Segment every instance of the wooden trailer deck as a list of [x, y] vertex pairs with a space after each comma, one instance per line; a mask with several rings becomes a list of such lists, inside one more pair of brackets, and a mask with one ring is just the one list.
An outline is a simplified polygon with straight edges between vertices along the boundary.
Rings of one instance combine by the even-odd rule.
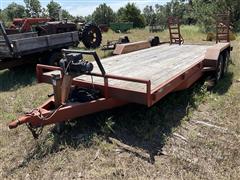
[[[125, 100], [150, 106], [152, 105], [166, 95], [171, 92], [188, 88], [201, 77], [204, 73], [206, 65], [205, 63], [213, 60], [209, 67], [214, 67], [209, 70], [214, 69], [220, 53], [230, 47], [230, 43], [218, 43], [220, 44], [209, 45], [195, 45], [191, 44], [179, 45], [172, 45], [166, 44], [126, 54], [122, 55], [114, 56], [100, 60], [106, 72], [106, 76], [103, 76], [96, 62], [93, 62], [94, 66], [94, 70], [91, 74], [83, 75], [74, 78], [73, 85], [75, 85], [88, 88], [93, 86], [99, 88], [104, 92], [106, 97], [110, 97]], [[49, 72], [43, 72], [44, 67], [39, 66], [38, 75], [38, 81], [41, 82], [52, 83], [51, 78], [53, 74], [60, 74], [60, 70], [51, 67]]]
[[[173, 45], [165, 44], [160, 46], [159, 46], [134, 52], [127, 54], [115, 56], [104, 59], [101, 60], [107, 74], [125, 77], [147, 80], [151, 80], [151, 90], [154, 90], [158, 86], [171, 79], [179, 74], [184, 72], [188, 69], [200, 62], [204, 60], [204, 57], [207, 49], [212, 46], [208, 45]], [[141, 92], [146, 92], [146, 85], [137, 83], [124, 81], [116, 80], [109, 79], [108, 83], [110, 87], [111, 86], [123, 89], [133, 90]], [[85, 81], [91, 83], [91, 76], [84, 75], [76, 78], [76, 79]], [[103, 85], [104, 83], [103, 78], [99, 77], [93, 77], [94, 84], [98, 84]], [[97, 66], [95, 62], [94, 63], [95, 70], [94, 68], [93, 73], [101, 73]]]

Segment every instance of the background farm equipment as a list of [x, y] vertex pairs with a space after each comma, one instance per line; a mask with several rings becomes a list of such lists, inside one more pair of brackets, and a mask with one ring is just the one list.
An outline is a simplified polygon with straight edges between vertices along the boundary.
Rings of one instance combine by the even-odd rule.
[[163, 31], [165, 27], [160, 25], [150, 25], [149, 28], [149, 32], [154, 33], [158, 32]]
[[109, 28], [107, 24], [100, 24], [98, 25], [102, 33], [103, 32], [108, 32], [109, 30]]
[[109, 41], [108, 40], [106, 45], [103, 45], [102, 50], [114, 50], [115, 49], [117, 44], [125, 44], [130, 42], [129, 38], [127, 37], [129, 36], [121, 36], [118, 40]]
[[9, 28], [5, 29], [7, 34], [12, 34], [30, 32], [37, 32], [39, 36], [69, 32], [78, 31], [79, 33], [79, 40], [83, 42], [84, 46], [87, 48], [95, 48], [99, 47], [102, 41], [102, 36], [101, 31], [97, 25], [93, 23], [82, 23], [81, 26], [80, 26], [78, 21], [72, 22], [67, 20], [57, 21], [52, 20], [54, 19], [46, 18], [16, 18], [18, 19], [14, 19], [12, 24]]
[[118, 33], [122, 32], [126, 32], [133, 28], [133, 22], [119, 22], [117, 23], [110, 23], [110, 27], [113, 31]]
[[[124, 48], [126, 51], [126, 47], [128, 49], [127, 52], [132, 52], [138, 50], [140, 50], [142, 48], [152, 47], [157, 46], [161, 44], [160, 42], [160, 38], [157, 36], [153, 36], [149, 37], [148, 41], [142, 41], [131, 43], [128, 37], [129, 36], [123, 36], [118, 39], [118, 40], [109, 41], [108, 40], [106, 45], [103, 45], [102, 50], [116, 50], [112, 53], [116, 55], [119, 54], [122, 54]], [[121, 53], [117, 50], [117, 46], [119, 50], [120, 48]], [[162, 42], [165, 43], [167, 42]], [[148, 44], [150, 45], [147, 45]]]
[[180, 22], [178, 18], [176, 17], [169, 17], [168, 20], [168, 26], [170, 37], [170, 44], [178, 44], [180, 45], [184, 43], [184, 40], [181, 34], [180, 29]]
[[10, 27], [8, 28], [6, 28], [6, 32], [8, 35], [11, 34], [23, 33], [28, 32], [32, 32], [34, 27], [34, 26], [38, 26], [45, 23], [50, 21], [52, 19], [46, 18], [15, 18], [12, 23]]
[[47, 64], [52, 65], [56, 65], [61, 58], [61, 48], [68, 48], [73, 46], [77, 46], [79, 43], [79, 35], [78, 31], [75, 31], [55, 34], [39, 36], [37, 32], [32, 32], [20, 33], [8, 35], [7, 34], [4, 27], [2, 23], [0, 23], [0, 31], [2, 36], [0, 36], [0, 69], [13, 68], [24, 64], [37, 63]]
[[100, 46], [102, 40], [102, 36], [101, 31], [98, 26], [92, 23], [84, 24], [80, 24], [76, 22], [71, 22], [66, 20], [60, 21], [52, 21], [48, 18], [28, 18], [24, 19], [14, 19], [13, 24], [9, 29], [5, 29], [2, 23], [0, 29], [1, 33], [0, 40], [0, 69], [11, 68], [21, 65], [25, 64], [34, 63], [38, 62], [39, 63], [51, 65], [58, 65], [59, 61], [61, 58], [61, 49], [64, 48], [74, 47], [78, 46], [78, 45], [81, 40], [86, 48], [96, 48]]

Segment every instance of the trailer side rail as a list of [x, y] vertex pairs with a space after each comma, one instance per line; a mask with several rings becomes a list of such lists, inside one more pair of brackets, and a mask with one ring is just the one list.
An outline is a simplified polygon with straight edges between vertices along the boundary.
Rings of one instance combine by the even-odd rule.
[[[94, 86], [100, 89], [103, 93], [105, 98], [113, 98], [131, 101], [136, 103], [145, 104], [149, 106], [151, 106], [151, 82], [150, 80], [146, 80], [134, 78], [124, 77], [113, 75], [107, 74], [103, 75], [99, 73], [88, 73], [90, 74], [85, 74], [87, 75], [95, 77], [99, 77], [103, 78], [104, 82], [104, 85], [96, 84], [94, 84]], [[40, 83], [46, 83], [51, 84], [52, 75], [45, 72], [52, 71], [54, 72], [58, 71], [57, 74], [61, 74], [62, 79], [62, 75], [63, 69], [59, 67], [48, 66], [46, 65], [38, 64], [36, 68], [37, 76], [37, 81]], [[146, 92], [141, 92], [114, 87], [109, 85], [109, 79], [132, 82], [137, 83], [144, 84], [146, 88]], [[72, 84], [75, 85], [83, 87], [91, 87], [92, 85], [93, 84], [74, 78]]]

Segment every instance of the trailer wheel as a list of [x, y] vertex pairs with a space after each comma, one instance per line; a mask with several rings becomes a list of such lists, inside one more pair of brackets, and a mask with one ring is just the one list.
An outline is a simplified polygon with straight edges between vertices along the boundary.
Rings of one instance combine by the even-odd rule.
[[225, 58], [224, 63], [224, 67], [223, 76], [227, 74], [230, 61], [230, 55], [229, 51], [226, 51], [225, 54], [224, 60]]
[[224, 57], [221, 53], [218, 60], [218, 62], [217, 69], [215, 73], [215, 81], [217, 82], [223, 77], [224, 71]]
[[102, 36], [101, 31], [97, 25], [93, 24], [87, 24], [84, 28], [82, 32], [82, 41], [85, 47], [88, 48], [98, 48], [101, 44], [102, 40]]

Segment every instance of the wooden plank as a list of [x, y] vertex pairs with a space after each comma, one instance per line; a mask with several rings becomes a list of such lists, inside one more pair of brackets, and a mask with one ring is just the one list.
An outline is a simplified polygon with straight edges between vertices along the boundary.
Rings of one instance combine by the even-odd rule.
[[113, 53], [115, 55], [125, 54], [128, 53], [136, 51], [143, 49], [150, 48], [151, 46], [151, 44], [147, 41], [141, 41], [137, 42], [124, 44], [117, 44], [115, 49]]
[[73, 43], [78, 42], [79, 38], [78, 37], [78, 32], [67, 32], [69, 33], [65, 33], [50, 35], [37, 37], [31, 38], [21, 39], [17, 40], [13, 40], [14, 50], [16, 52], [22, 52], [35, 50], [43, 48], [52, 48], [55, 46], [59, 45], [63, 45], [67, 43]]
[[[39, 35], [35, 32], [29, 32], [27, 33], [21, 33], [17, 34], [7, 35], [10, 41], [20, 39], [31, 38], [32, 37], [36, 37]], [[3, 37], [4, 36], [0, 36], [0, 41], [5, 41]]]

